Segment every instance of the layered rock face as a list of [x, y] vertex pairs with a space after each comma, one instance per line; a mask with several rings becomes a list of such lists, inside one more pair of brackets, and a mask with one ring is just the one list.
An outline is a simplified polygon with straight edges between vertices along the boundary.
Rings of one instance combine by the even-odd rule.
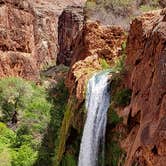
[[82, 38], [82, 34], [84, 21], [84, 17], [83, 8], [78, 6], [77, 7], [71, 6], [73, 7], [67, 7], [63, 12], [59, 18], [58, 27], [58, 35], [59, 53], [57, 59], [57, 64], [64, 64], [68, 66], [70, 65], [73, 54], [73, 52], [77, 44], [76, 41], [80, 34], [80, 38]]
[[163, 11], [159, 11], [148, 13], [143, 16], [139, 17], [132, 22], [128, 40], [127, 53], [128, 53], [126, 63], [128, 70], [129, 75], [125, 85], [133, 91], [130, 107], [129, 105], [128, 109], [130, 110], [130, 115], [128, 121], [130, 124], [131, 119], [135, 121], [134, 125], [132, 125], [130, 129], [130, 133], [127, 138], [123, 143], [123, 145], [127, 151], [127, 156], [125, 166], [137, 165], [146, 166], [164, 166], [166, 162], [166, 96], [166, 19], [165, 21], [166, 14], [164, 10]]
[[33, 12], [28, 3], [21, 4], [19, 3], [13, 3], [9, 1], [5, 2], [1, 1], [0, 12], [0, 64], [0, 74], [1, 78], [3, 76], [16, 75], [16, 76], [20, 75], [29, 79], [33, 79], [35, 78], [37, 74], [37, 70], [36, 65], [33, 59], [33, 58], [35, 54], [35, 47], [34, 38], [33, 31], [34, 33], [34, 28], [33, 24], [34, 20]]
[[85, 0], [55, 0], [43, 0], [37, 1], [31, 0], [30, 2], [31, 4], [32, 2], [35, 13], [35, 42], [37, 50], [37, 55], [38, 59], [37, 64], [42, 67], [44, 62], [44, 66], [46, 66], [52, 64], [56, 64], [57, 57], [58, 51], [59, 53], [58, 33], [58, 21], [62, 11], [68, 6], [83, 6]]
[[19, 0], [1, 0], [0, 3], [0, 77], [7, 76], [20, 76], [29, 79], [35, 80], [39, 75], [39, 70], [49, 66], [56, 63], [56, 58], [58, 50], [58, 34], [57, 30], [58, 24], [58, 18], [63, 9], [68, 5], [82, 5], [85, 0], [77, 1], [71, 0], [65, 1], [55, 0], [42, 1], [34, 0], [36, 1], [26, 0], [21, 1]]

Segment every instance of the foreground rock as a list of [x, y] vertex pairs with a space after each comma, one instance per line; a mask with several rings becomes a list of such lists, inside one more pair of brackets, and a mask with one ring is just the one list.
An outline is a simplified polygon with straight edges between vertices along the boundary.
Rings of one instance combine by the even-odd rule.
[[127, 151], [127, 156], [125, 166], [137, 165], [146, 166], [164, 166], [166, 162], [166, 157], [165, 159], [166, 151], [166, 85], [166, 30], [166, 14], [164, 10], [163, 11], [159, 11], [148, 13], [143, 16], [139, 17], [133, 21], [131, 27], [129, 35], [128, 42], [127, 50], [128, 54], [126, 63], [128, 68], [129, 73], [126, 85], [129, 88], [133, 90], [131, 102], [130, 107], [130, 116], [128, 120], [128, 124], [131, 120], [135, 121], [134, 125], [130, 126], [130, 133], [127, 138], [123, 143], [123, 145]]

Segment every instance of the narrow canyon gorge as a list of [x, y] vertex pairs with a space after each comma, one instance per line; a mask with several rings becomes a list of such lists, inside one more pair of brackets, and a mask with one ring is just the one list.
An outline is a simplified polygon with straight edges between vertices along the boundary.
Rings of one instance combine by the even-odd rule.
[[165, 166], [166, 160], [166, 0], [160, 0], [111, 0], [5, 0], [0, 0], [0, 166], [118, 166]]

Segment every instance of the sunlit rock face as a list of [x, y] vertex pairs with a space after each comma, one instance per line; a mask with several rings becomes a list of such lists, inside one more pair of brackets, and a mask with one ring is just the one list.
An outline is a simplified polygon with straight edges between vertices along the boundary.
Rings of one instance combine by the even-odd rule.
[[76, 96], [79, 101], [81, 101], [84, 99], [86, 83], [93, 73], [97, 71], [102, 70], [102, 65], [100, 61], [100, 59], [106, 59], [107, 62], [110, 63], [112, 62], [114, 58], [120, 56], [121, 52], [121, 46], [124, 41], [125, 41], [126, 37], [126, 36], [123, 30], [119, 27], [111, 27], [103, 26], [96, 22], [86, 22], [84, 25], [83, 32], [82, 30], [82, 35], [79, 35], [73, 53], [70, 66], [70, 69], [66, 82], [67, 87], [70, 89], [70, 93], [72, 93], [73, 89], [76, 89]]
[[128, 55], [127, 56], [126, 64], [129, 72], [128, 79], [126, 80], [126, 84], [133, 92], [130, 107], [131, 117], [137, 119], [136, 125], [132, 128], [130, 133], [123, 145], [127, 150], [127, 158], [124, 166], [130, 166], [135, 163], [138, 163], [138, 165], [159, 166], [164, 166], [166, 161], [165, 155], [166, 153], [166, 110], [166, 43], [166, 23], [165, 18], [166, 14], [164, 10], [161, 13], [161, 9], [160, 11], [151, 12], [137, 18], [132, 22], [128, 40], [127, 51]]
[[49, 66], [56, 63], [56, 59], [58, 50], [58, 18], [61, 13], [66, 6], [71, 5], [83, 5], [84, 1], [76, 1], [72, 0], [64, 1], [56, 0], [58, 1], [50, 0], [34, 0], [21, 0], [0, 0], [0, 63], [0, 77], [9, 76], [20, 76], [25, 78], [34, 80], [38, 78], [39, 74], [39, 70]]

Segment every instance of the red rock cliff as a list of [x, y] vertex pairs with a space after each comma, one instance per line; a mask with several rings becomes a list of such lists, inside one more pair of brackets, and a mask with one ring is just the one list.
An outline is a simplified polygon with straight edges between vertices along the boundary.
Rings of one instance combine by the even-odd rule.
[[135, 126], [132, 126], [130, 133], [124, 143], [124, 146], [127, 150], [127, 156], [125, 166], [130, 166], [135, 164], [143, 166], [165, 166], [166, 160], [166, 94], [166, 18], [166, 14], [164, 10], [163, 11], [159, 11], [148, 13], [143, 16], [137, 18], [132, 22], [130, 31], [128, 39], [127, 50], [127, 58], [126, 63], [128, 70], [129, 75], [126, 84], [128, 88], [132, 89], [133, 92], [130, 106], [129, 106], [131, 114], [128, 121], [133, 118], [135, 118]]
[[[79, 47], [78, 46], [76, 42], [77, 38], [83, 38], [82, 35], [84, 23], [84, 15], [83, 8], [78, 6], [74, 7], [74, 6], [70, 7], [67, 7], [60, 16], [59, 18], [58, 25], [58, 37], [59, 49], [59, 53], [57, 59], [57, 64], [64, 64], [68, 66], [71, 64], [71, 61], [73, 57], [73, 54], [75, 47]], [[82, 42], [81, 40], [80, 42]]]
[[[126, 65], [128, 73], [124, 81], [127, 88], [132, 89], [132, 96], [130, 105], [122, 111], [129, 111], [127, 126], [129, 130], [126, 138], [121, 142], [121, 146], [126, 150], [127, 154], [124, 165], [127, 166], [137, 165], [144, 166], [165, 166], [166, 158], [165, 159], [166, 151], [166, 15], [165, 10], [160, 11], [151, 12], [137, 18], [132, 22], [127, 43], [127, 54]], [[71, 91], [75, 88], [76, 92], [76, 96], [79, 101], [83, 101], [84, 97], [84, 85], [89, 76], [88, 74], [96, 70], [101, 70], [102, 68], [98, 58], [105, 58], [107, 62], [111, 61], [114, 56], [118, 56], [119, 50], [121, 49], [121, 45], [125, 38], [123, 31], [119, 28], [101, 26], [97, 23], [86, 23], [84, 25], [82, 38], [81, 42], [76, 42], [76, 46], [71, 59], [71, 68], [67, 80], [67, 85]]]
[[58, 22], [58, 18], [63, 9], [68, 5], [83, 5], [84, 0], [77, 1], [75, 0], [55, 0], [57, 1], [51, 0], [21, 0], [0, 0], [0, 77], [9, 76], [20, 76], [29, 79], [37, 79], [38, 75], [40, 69], [50, 65], [56, 63], [56, 58], [58, 50], [58, 42], [57, 38], [58, 36], [57, 32]]

